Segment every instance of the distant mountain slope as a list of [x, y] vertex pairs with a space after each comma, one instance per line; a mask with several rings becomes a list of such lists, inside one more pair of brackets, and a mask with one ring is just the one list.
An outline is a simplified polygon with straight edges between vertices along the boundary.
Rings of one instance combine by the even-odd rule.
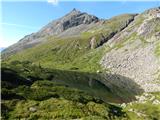
[[[83, 13], [75, 9], [74, 8], [71, 12], [61, 18], [54, 20], [45, 26], [39, 31], [35, 33], [33, 33], [29, 35], [27, 35], [23, 38], [17, 43], [11, 46], [4, 51], [4, 52], [7, 56], [15, 53], [24, 49], [30, 48], [40, 43], [44, 42], [47, 38], [49, 36], [65, 36], [63, 37], [71, 36], [79, 34], [85, 30], [90, 29], [88, 28], [95, 26], [93, 25], [99, 21], [99, 18], [96, 17], [92, 15], [86, 14], [88, 13]], [[69, 31], [67, 32], [64, 31], [68, 30], [69, 28]], [[73, 29], [70, 29], [71, 28]]]

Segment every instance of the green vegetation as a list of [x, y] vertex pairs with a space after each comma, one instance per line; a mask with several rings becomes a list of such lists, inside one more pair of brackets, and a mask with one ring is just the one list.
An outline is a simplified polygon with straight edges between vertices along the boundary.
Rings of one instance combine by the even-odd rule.
[[160, 42], [159, 42], [155, 44], [157, 45], [156, 46], [155, 51], [154, 51], [156, 56], [159, 57], [160, 55]]
[[[25, 85], [30, 85], [38, 80], [48, 80], [52, 81], [56, 83], [62, 83], [70, 87], [77, 88], [83, 90], [92, 95], [102, 98], [106, 101], [110, 101], [120, 102], [121, 100], [128, 101], [133, 98], [133, 94], [128, 94], [128, 92], [126, 91], [120, 91], [124, 94], [126, 92], [125, 96], [123, 96], [119, 94], [114, 93], [109, 88], [104, 85], [104, 83], [101, 83], [101, 76], [96, 73], [83, 72], [75, 70], [72, 68], [73, 70], [68, 71], [64, 70], [50, 69], [42, 68], [41, 66], [37, 66], [28, 61], [28, 65], [26, 65], [26, 63], [27, 61], [20, 62], [14, 61], [13, 62], [9, 64], [7, 63], [3, 63], [2, 66], [2, 75], [3, 73], [2, 80], [3, 78], [2, 84], [4, 88], [11, 89], [16, 87], [20, 85], [22, 86], [20, 90], [26, 89], [24, 90], [29, 92], [23, 94], [27, 94], [26, 95], [33, 91], [36, 93], [36, 89], [32, 90], [31, 90], [26, 87], [23, 86]], [[18, 73], [18, 75], [14, 78], [17, 80], [11, 79], [11, 77], [8, 79], [7, 78], [8, 76], [12, 76], [9, 74], [8, 75], [8, 71], [13, 74]], [[115, 91], [116, 91], [122, 88], [118, 88], [113, 86]], [[48, 91], [48, 95], [46, 96], [44, 96], [44, 98], [51, 95]], [[41, 89], [44, 90], [41, 92], [45, 92], [45, 89]], [[19, 89], [15, 92], [18, 93]], [[18, 81], [21, 80], [22, 78], [22, 81]], [[32, 94], [31, 97], [33, 97]], [[25, 98], [27, 97], [25, 96], [24, 96]], [[53, 94], [54, 96], [54, 91]]]
[[129, 118], [135, 120], [133, 119], [148, 120], [158, 120], [160, 117], [160, 109], [159, 105], [154, 105], [151, 103], [136, 103], [138, 104], [134, 104], [130, 106], [126, 106], [128, 107], [125, 109], [129, 110], [133, 110], [134, 111], [130, 111], [126, 114], [128, 114]]
[[[104, 102], [100, 99], [96, 97], [91, 96], [87, 93], [81, 90], [80, 90], [70, 87], [66, 84], [54, 82], [50, 80], [41, 80], [35, 81], [34, 79], [30, 79], [31, 83], [27, 85], [27, 84], [23, 85], [26, 81], [27, 74], [23, 75], [24, 74], [21, 70], [20, 75], [21, 73], [21, 76], [15, 76], [17, 77], [15, 79], [13, 78], [9, 81], [5, 79], [7, 75], [10, 75], [10, 73], [16, 73], [11, 70], [11, 66], [8, 66], [7, 70], [3, 65], [2, 67], [3, 75], [2, 79], [2, 83], [6, 82], [6, 86], [2, 86], [2, 119], [37, 119], [72, 119], [80, 118], [89, 119], [97, 119], [95, 118], [104, 119], [110, 119], [118, 117], [122, 117], [126, 114], [121, 111], [121, 108], [114, 105], [108, 104]], [[22, 77], [20, 77], [23, 76], [23, 78], [21, 84], [17, 84], [21, 82], [15, 80], [19, 78], [19, 81]], [[14, 65], [18, 63], [18, 67], [20, 63], [21, 62], [15, 62], [14, 61]], [[16, 82], [13, 85], [12, 80]], [[38, 68], [33, 67], [37, 70]], [[40, 78], [42, 79], [46, 78], [43, 76], [45, 78]]]
[[[20, 101], [16, 106], [14, 110], [10, 114], [10, 118], [13, 119], [21, 118], [22, 119], [26, 118], [29, 119], [69, 119], [75, 119], [80, 118], [84, 119], [88, 117], [89, 118], [94, 118], [105, 119], [116, 118], [116, 114], [114, 118], [114, 113], [110, 112], [110, 110], [108, 106], [110, 106], [111, 105], [100, 104], [93, 102], [89, 102], [86, 104], [85, 104], [78, 102], [69, 101], [65, 99], [50, 98], [50, 99], [42, 101]], [[118, 107], [113, 108], [118, 111], [119, 115], [120, 114], [120, 112], [122, 117], [124, 113], [119, 110]], [[109, 116], [110, 113], [110, 118]]]
[[141, 102], [133, 102], [132, 104], [128, 104], [126, 108], [124, 108], [124, 111], [126, 111], [128, 117], [132, 120], [132, 119], [134, 120], [138, 119], [136, 120], [159, 120], [160, 116], [160, 107], [159, 103], [154, 102], [156, 101], [160, 101], [160, 92], [157, 92], [153, 93], [148, 94], [152, 96], [151, 98], [146, 98], [148, 99]]

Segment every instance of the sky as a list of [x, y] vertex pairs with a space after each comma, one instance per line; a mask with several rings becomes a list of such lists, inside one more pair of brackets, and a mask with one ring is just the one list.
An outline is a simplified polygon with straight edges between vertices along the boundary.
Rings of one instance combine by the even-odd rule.
[[120, 14], [127, 13], [140, 13], [147, 9], [160, 6], [160, 0], [151, 1], [147, 0], [145, 2], [145, 0], [134, 2], [130, 2], [126, 0], [116, 0], [113, 2], [109, 0], [86, 0], [88, 2], [83, 2], [84, 0], [52, 0], [15, 0], [2, 0], [0, 3], [0, 48], [9, 46], [23, 38], [26, 35], [36, 32], [41, 28], [53, 20], [63, 16], [69, 12], [74, 8], [75, 8], [83, 12], [87, 12], [88, 13], [96, 16], [100, 18], [107, 19]]

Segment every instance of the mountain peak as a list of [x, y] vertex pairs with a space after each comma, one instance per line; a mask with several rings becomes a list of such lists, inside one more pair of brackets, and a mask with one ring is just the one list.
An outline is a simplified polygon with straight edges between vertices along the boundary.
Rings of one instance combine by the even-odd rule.
[[74, 7], [72, 11], [80, 11], [78, 10], [75, 8]]
[[81, 11], [80, 11], [75, 8], [73, 8], [67, 15], [67, 16], [70, 15], [68, 16], [76, 15], [81, 13]]
[[60, 34], [66, 30], [70, 28], [79, 26], [80, 25], [84, 25], [84, 24], [88, 25], [92, 23], [95, 23], [99, 21], [99, 18], [93, 15], [88, 14], [84, 12], [82, 12], [78, 10], [75, 8], [73, 8], [70, 12], [59, 19], [55, 21], [53, 21], [44, 27], [40, 32], [41, 36], [42, 34], [47, 35], [45, 34], [50, 35], [56, 35]]

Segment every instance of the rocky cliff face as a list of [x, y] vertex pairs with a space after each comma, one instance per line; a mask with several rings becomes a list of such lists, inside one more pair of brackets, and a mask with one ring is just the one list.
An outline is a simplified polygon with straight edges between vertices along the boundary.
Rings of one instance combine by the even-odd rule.
[[[66, 30], [73, 27], [76, 27], [83, 24], [88, 25], [92, 23], [95, 23], [99, 21], [99, 18], [95, 17], [97, 16], [90, 15], [86, 13], [83, 13], [79, 11], [74, 8], [72, 11], [63, 17], [57, 20], [53, 21], [41, 29], [38, 33], [41, 35], [58, 35], [65, 31]], [[65, 35], [68, 36], [68, 34]], [[83, 31], [78, 31], [81, 32]]]

